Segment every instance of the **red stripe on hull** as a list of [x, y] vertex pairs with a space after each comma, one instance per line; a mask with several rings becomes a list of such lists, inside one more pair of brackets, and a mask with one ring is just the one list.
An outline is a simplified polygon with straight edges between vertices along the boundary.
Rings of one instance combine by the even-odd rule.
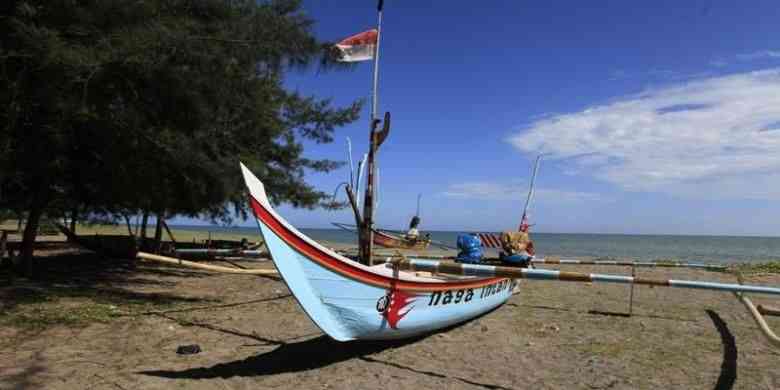
[[392, 278], [370, 272], [346, 263], [333, 257], [299, 237], [279, 221], [254, 198], [250, 196], [250, 203], [255, 215], [259, 219], [287, 244], [306, 257], [318, 264], [332, 271], [349, 278], [368, 284], [384, 288], [417, 291], [438, 291], [471, 288], [478, 288], [507, 278], [494, 278], [466, 281], [439, 283], [411, 282]]

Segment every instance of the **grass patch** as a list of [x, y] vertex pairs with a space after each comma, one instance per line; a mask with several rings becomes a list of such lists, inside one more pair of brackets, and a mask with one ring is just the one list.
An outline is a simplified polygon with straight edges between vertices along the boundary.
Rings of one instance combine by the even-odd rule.
[[[258, 232], [252, 234], [235, 232], [227, 232], [222, 230], [216, 229], [210, 233], [205, 230], [193, 230], [177, 227], [171, 227], [172, 232], [178, 242], [205, 242], [209, 237], [213, 240], [228, 240], [239, 241], [244, 237], [250, 242], [260, 242], [262, 239]], [[93, 225], [79, 224], [76, 229], [78, 235], [90, 235], [94, 234], [105, 235], [128, 235], [128, 231], [125, 225], [116, 225], [94, 224]], [[154, 224], [147, 227], [147, 237], [154, 237]], [[167, 233], [163, 233], [163, 239], [169, 239]]]
[[14, 309], [0, 318], [0, 324], [28, 330], [41, 330], [55, 325], [76, 326], [81, 326], [96, 322], [108, 322], [120, 313], [117, 306], [113, 305], [90, 302], [82, 304], [61, 306], [56, 304], [37, 304], [18, 306]]
[[21, 288], [13, 290], [3, 296], [4, 302], [0, 317], [0, 326], [10, 326], [30, 331], [39, 330], [58, 325], [74, 327], [88, 325], [92, 323], [107, 323], [119, 317], [154, 310], [166, 310], [180, 307], [183, 302], [200, 301], [200, 299], [178, 298], [160, 294], [142, 294], [123, 290], [71, 287], [58, 287], [45, 288]]
[[780, 261], [768, 261], [770, 262], [754, 263], [742, 263], [733, 265], [732, 268], [734, 271], [739, 272], [743, 274], [780, 274]]

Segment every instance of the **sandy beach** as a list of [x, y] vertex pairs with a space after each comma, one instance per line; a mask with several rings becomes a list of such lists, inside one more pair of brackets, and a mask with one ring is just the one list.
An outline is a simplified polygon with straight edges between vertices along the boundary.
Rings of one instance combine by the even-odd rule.
[[[773, 389], [780, 388], [779, 351], [767, 345], [743, 306], [729, 293], [636, 287], [632, 315], [628, 317], [629, 286], [526, 281], [507, 304], [484, 316], [451, 329], [417, 339], [394, 342], [334, 342], [322, 334], [304, 314], [281, 280], [267, 277], [216, 274], [144, 263], [133, 267], [130, 263], [103, 258], [75, 249], [48, 250], [38, 263], [48, 271], [45, 281], [33, 283], [18, 281], [1, 289], [3, 312], [0, 328], [0, 388], [17, 389], [247, 389], [286, 388], [383, 389], [387, 388], [516, 389], [641, 389], [662, 388]], [[641, 269], [639, 275], [734, 282], [733, 275], [705, 271]], [[779, 285], [780, 275], [755, 275], [748, 277], [750, 283]], [[178, 346], [197, 344], [202, 352], [190, 355], [176, 354]], [[269, 261], [238, 261], [239, 266], [265, 268], [273, 267]], [[600, 267], [597, 272], [629, 273], [625, 267]], [[779, 319], [770, 317], [770, 325], [780, 329]], [[755, 297], [757, 303], [773, 301]], [[588, 273], [594, 268], [578, 267]]]

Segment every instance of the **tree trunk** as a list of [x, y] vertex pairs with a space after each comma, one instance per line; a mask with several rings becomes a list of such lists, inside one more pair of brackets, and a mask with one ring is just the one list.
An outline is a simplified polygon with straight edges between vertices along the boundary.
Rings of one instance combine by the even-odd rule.
[[154, 242], [154, 253], [159, 254], [160, 252], [162, 241], [162, 227], [164, 215], [165, 213], [161, 212], [156, 214], [156, 224]]
[[76, 233], [76, 223], [78, 214], [77, 209], [75, 206], [74, 208], [71, 212], [71, 217], [69, 230], [75, 235]]
[[146, 240], [147, 236], [147, 227], [149, 214], [145, 210], [143, 213], [141, 225], [141, 231], [140, 235], [143, 240]]
[[9, 263], [11, 262], [11, 256], [9, 255], [7, 263], [5, 258], [7, 237], [9, 237], [8, 236], [6, 231], [0, 231], [0, 265], [4, 267], [5, 266]]
[[29, 211], [23, 235], [23, 238], [20, 250], [20, 256], [22, 264], [22, 268], [25, 275], [29, 278], [33, 276], [34, 270], [34, 247], [39, 225], [43, 210], [43, 206], [41, 205], [34, 204]]
[[124, 214], [122, 214], [125, 220], [127, 227], [129, 235], [129, 236], [133, 237], [134, 235], [132, 228], [131, 223], [130, 217], [126, 214], [122, 213]]

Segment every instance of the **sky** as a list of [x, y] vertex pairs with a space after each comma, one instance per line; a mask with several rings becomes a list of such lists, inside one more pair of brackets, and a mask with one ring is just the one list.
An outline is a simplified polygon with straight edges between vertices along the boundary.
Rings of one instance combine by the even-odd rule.
[[[417, 194], [422, 193], [422, 230], [514, 230], [520, 220], [534, 157], [544, 152], [530, 215], [535, 231], [572, 233], [751, 235], [777, 236], [780, 229], [780, 45], [780, 5], [775, 1], [659, 1], [647, 2], [417, 1], [386, 0], [380, 54], [379, 110], [393, 112], [391, 134], [379, 152], [379, 204], [376, 216], [378, 226], [402, 230], [415, 213]], [[376, 26], [376, 9], [373, 1], [307, 0], [303, 8], [315, 21], [314, 32], [322, 40], [335, 41]], [[289, 75], [287, 87], [344, 105], [370, 95], [372, 65], [366, 61], [346, 72], [296, 72]], [[368, 105], [360, 121], [337, 130], [334, 144], [306, 144], [306, 154], [312, 158], [346, 159], [345, 137], [351, 137], [356, 161], [366, 149], [368, 136]], [[324, 228], [334, 221], [352, 223], [350, 211], [298, 210], [282, 205], [279, 210], [294, 226]], [[325, 174], [307, 174], [307, 180], [321, 190], [331, 191], [350, 174], [347, 168]]]

